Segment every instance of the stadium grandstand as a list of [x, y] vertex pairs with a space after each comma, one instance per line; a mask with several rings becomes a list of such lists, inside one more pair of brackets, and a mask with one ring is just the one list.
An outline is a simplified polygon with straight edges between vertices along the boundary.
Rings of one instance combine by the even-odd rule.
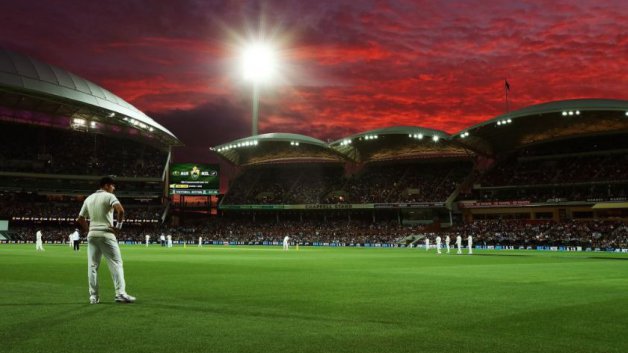
[[145, 234], [169, 233], [179, 241], [192, 241], [199, 236], [218, 243], [274, 243], [289, 235], [304, 244], [341, 244], [392, 243], [406, 245], [433, 234], [472, 235], [483, 242], [540, 246], [556, 244], [627, 247], [628, 191], [628, 101], [604, 99], [581, 99], [544, 103], [504, 114], [453, 134], [418, 126], [396, 126], [362, 132], [329, 143], [302, 134], [270, 133], [243, 138], [210, 148], [235, 171], [225, 195], [214, 195], [218, 188], [199, 197], [186, 195], [186, 188], [174, 193], [168, 187], [172, 148], [182, 144], [171, 132], [111, 92], [66, 71], [13, 52], [0, 49], [0, 220], [11, 222], [11, 229], [2, 236], [31, 240], [34, 225], [43, 230], [52, 241], [62, 241], [75, 225], [74, 220], [83, 198], [94, 190], [96, 181], [104, 174], [115, 174], [120, 183], [116, 193], [125, 205], [131, 225], [120, 237], [126, 241], [141, 241]]
[[97, 180], [105, 174], [115, 175], [120, 183], [117, 194], [124, 202], [131, 224], [160, 224], [165, 217], [166, 205], [163, 198], [166, 173], [172, 147], [182, 144], [171, 132], [119, 97], [93, 83], [64, 70], [13, 52], [0, 49], [0, 163], [0, 219], [9, 220], [18, 237], [20, 227], [35, 223], [42, 227], [60, 225], [72, 226], [83, 199], [97, 188]]
[[[345, 222], [346, 231], [355, 227], [358, 235], [363, 221], [377, 229], [386, 229], [394, 224], [413, 233], [450, 232], [478, 237], [482, 240], [543, 245], [559, 242], [584, 246], [627, 246], [625, 221], [628, 217], [626, 194], [628, 189], [628, 102], [608, 99], [578, 99], [541, 104], [508, 113], [453, 134], [421, 127], [401, 126], [368, 131], [327, 143], [301, 135], [267, 134], [242, 139], [211, 148], [221, 157], [238, 168], [239, 172], [220, 204], [220, 211], [227, 217], [238, 217], [259, 223], [269, 219], [273, 222], [298, 228], [309, 222]], [[269, 233], [261, 226], [255, 234]], [[398, 232], [392, 232], [389, 242], [397, 238]], [[315, 226], [308, 231], [320, 234]]]

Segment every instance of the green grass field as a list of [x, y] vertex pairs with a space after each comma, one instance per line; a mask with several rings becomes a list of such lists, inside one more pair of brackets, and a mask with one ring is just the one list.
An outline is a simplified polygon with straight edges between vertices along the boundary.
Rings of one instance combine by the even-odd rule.
[[104, 261], [100, 269], [101, 304], [88, 305], [86, 248], [75, 254], [68, 246], [47, 245], [45, 253], [36, 253], [33, 245], [0, 245], [0, 352], [428, 352], [628, 352], [628, 254], [584, 253], [557, 253], [526, 251], [478, 251], [474, 256], [438, 255], [415, 249], [303, 248], [298, 251], [283, 252], [280, 247], [197, 247], [167, 249], [156, 246], [122, 246], [128, 292], [138, 298], [136, 304], [115, 304], [111, 277]]

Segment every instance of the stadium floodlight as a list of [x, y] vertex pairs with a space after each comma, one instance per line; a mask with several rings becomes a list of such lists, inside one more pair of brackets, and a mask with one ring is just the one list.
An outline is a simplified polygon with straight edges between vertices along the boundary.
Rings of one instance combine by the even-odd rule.
[[434, 134], [433, 138], [432, 138], [434, 142], [438, 142], [439, 140], [439, 136], [435, 135]]
[[270, 80], [276, 70], [277, 64], [275, 53], [271, 46], [265, 43], [260, 42], [251, 44], [244, 49], [242, 57], [242, 66], [244, 79], [253, 83], [252, 116], [252, 136], [256, 136], [258, 133], [259, 85]]

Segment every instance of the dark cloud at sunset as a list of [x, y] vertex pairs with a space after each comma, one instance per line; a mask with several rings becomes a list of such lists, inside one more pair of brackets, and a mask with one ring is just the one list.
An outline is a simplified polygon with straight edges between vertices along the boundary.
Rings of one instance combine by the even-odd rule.
[[327, 140], [366, 130], [394, 125], [416, 125], [453, 132], [505, 112], [504, 79], [510, 81], [512, 109], [549, 101], [576, 98], [628, 98], [628, 8], [623, 0], [573, 1], [333, 1], [95, 1], [73, 0], [44, 2], [27, 0], [2, 3], [0, 15], [0, 45], [68, 70], [105, 87], [149, 114], [178, 135], [187, 146], [212, 146], [250, 134], [250, 87], [242, 81], [235, 67], [238, 44], [261, 29], [265, 37], [277, 40], [282, 60], [280, 81], [262, 89], [259, 132], [288, 132], [304, 134]]

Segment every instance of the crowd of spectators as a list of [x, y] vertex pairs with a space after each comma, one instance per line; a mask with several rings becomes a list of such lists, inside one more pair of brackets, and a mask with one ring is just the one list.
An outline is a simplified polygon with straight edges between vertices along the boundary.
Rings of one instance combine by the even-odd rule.
[[76, 131], [47, 128], [28, 125], [2, 124], [2, 139], [0, 139], [0, 170], [4, 171], [58, 174], [101, 175], [108, 174], [130, 177], [161, 177], [167, 160], [165, 152], [138, 142], [97, 134]]
[[474, 243], [479, 244], [517, 246], [567, 246], [589, 248], [628, 248], [628, 227], [626, 222], [610, 220], [567, 221], [563, 222], [545, 221], [503, 220], [479, 220], [453, 228], [452, 232], [448, 233], [453, 240], [459, 233], [465, 239], [470, 235], [474, 238]]
[[[82, 205], [82, 199], [78, 198], [66, 198], [48, 199], [44, 196], [33, 194], [17, 193], [19, 194], [0, 194], [0, 219], [15, 220], [20, 220], [25, 218], [29, 220], [36, 218], [39, 220], [64, 219], [72, 220], [76, 219]], [[137, 201], [120, 199], [124, 206], [127, 219], [140, 220], [160, 220], [164, 211], [164, 206], [155, 201], [147, 203], [141, 203]]]
[[428, 163], [393, 164], [373, 165], [357, 176], [348, 180], [344, 187], [346, 194], [343, 198], [349, 203], [386, 203], [409, 202], [443, 202], [453, 193], [456, 188], [471, 171], [472, 166], [470, 162], [458, 161], [454, 162]]
[[[563, 246], [589, 248], [628, 248], [628, 227], [625, 222], [608, 220], [570, 221], [561, 222], [545, 221], [501, 220], [483, 220], [461, 225], [439, 233], [427, 232], [423, 226], [408, 227], [400, 225], [396, 222], [381, 222], [375, 223], [362, 220], [352, 221], [331, 220], [326, 222], [289, 220], [279, 221], [259, 221], [239, 220], [218, 218], [192, 226], [180, 227], [165, 227], [155, 224], [141, 225], [128, 225], [118, 236], [119, 240], [143, 243], [146, 235], [150, 235], [153, 242], [157, 242], [160, 234], [169, 235], [176, 241], [196, 242], [199, 236], [206, 240], [220, 243], [231, 242], [258, 243], [269, 242], [279, 242], [286, 236], [290, 236], [292, 242], [304, 244], [322, 243], [357, 244], [395, 243], [407, 245], [413, 239], [420, 241], [425, 237], [429, 238], [433, 244], [437, 235], [443, 240], [449, 234], [453, 246], [456, 236], [461, 235], [465, 241], [470, 234], [475, 245], [528, 246]], [[70, 225], [31, 225], [12, 228], [12, 233], [17, 239], [32, 240], [36, 230], [42, 230], [46, 241], [63, 241], [75, 228]]]
[[628, 154], [622, 155], [609, 155], [603, 156], [595, 155], [560, 157], [540, 160], [534, 159], [520, 159], [515, 157], [500, 163], [482, 178], [481, 185], [486, 186], [529, 185], [540, 185], [597, 182], [628, 180]]
[[385, 164], [372, 164], [350, 177], [344, 176], [342, 168], [337, 166], [275, 165], [247, 169], [233, 182], [222, 204], [305, 204], [368, 203], [429, 202], [443, 202], [453, 193], [459, 183], [470, 173], [472, 166], [471, 162], [458, 162]]
[[289, 165], [276, 165], [253, 167], [246, 170], [237, 178], [233, 182], [223, 202], [225, 204], [314, 204], [323, 202], [323, 196], [335, 182], [342, 179], [343, 167], [337, 164], [326, 165], [322, 164], [291, 164]]
[[469, 190], [468, 193], [460, 195], [461, 200], [495, 201], [504, 200], [524, 200], [532, 202], [541, 202], [546, 203], [572, 201], [620, 201], [627, 200], [628, 194], [628, 183], [611, 183], [607, 184], [579, 185], [560, 185], [548, 187], [521, 187]]

